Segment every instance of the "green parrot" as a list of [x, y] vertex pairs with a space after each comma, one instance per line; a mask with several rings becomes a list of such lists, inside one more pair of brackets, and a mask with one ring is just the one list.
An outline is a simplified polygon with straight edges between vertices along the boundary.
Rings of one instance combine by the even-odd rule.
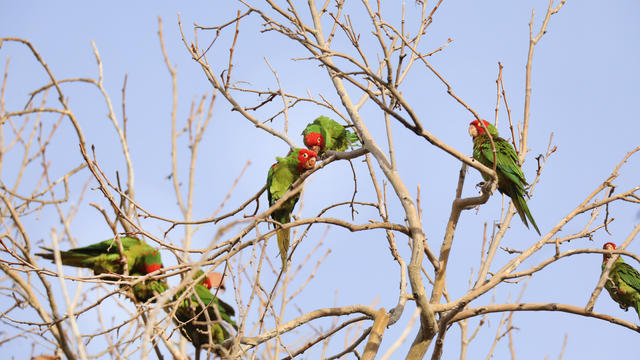
[[[528, 219], [531, 223], [539, 235], [541, 235], [540, 231], [530, 212], [524, 197], [525, 192], [525, 188], [528, 184], [518, 163], [518, 157], [513, 147], [507, 141], [500, 137], [495, 126], [485, 120], [482, 120], [493, 140], [495, 146], [497, 163], [496, 170], [498, 179], [498, 183], [497, 187], [500, 192], [510, 197], [523, 223], [529, 228]], [[489, 168], [493, 168], [493, 162], [494, 158], [490, 140], [484, 129], [477, 119], [470, 123], [469, 133], [473, 138], [473, 158]], [[488, 176], [483, 173], [481, 174], [485, 181], [489, 180]]]
[[[640, 274], [636, 269], [625, 263], [621, 256], [613, 264], [606, 282], [605, 287], [612, 299], [618, 303], [620, 307], [626, 311], [631, 307], [637, 312], [640, 318]], [[604, 244], [603, 249], [608, 250], [616, 250], [616, 244], [608, 242]], [[603, 254], [603, 258], [602, 269], [604, 270], [608, 260], [613, 255], [607, 254]]]
[[354, 132], [348, 131], [340, 124], [333, 120], [325, 116], [320, 116], [307, 126], [302, 133], [304, 137], [304, 142], [307, 147], [320, 155], [326, 150], [345, 151], [350, 145], [354, 145], [358, 140], [357, 136]]
[[[281, 198], [304, 171], [314, 168], [317, 156], [316, 152], [307, 149], [295, 148], [287, 157], [283, 158], [277, 157], [277, 162], [269, 170], [267, 178], [267, 192], [270, 207]], [[283, 224], [290, 222], [290, 215], [299, 198], [299, 193], [296, 196], [292, 197], [271, 214], [271, 218]], [[289, 229], [277, 231], [277, 237], [278, 245], [282, 261], [282, 268], [286, 269], [288, 251], [290, 240]]]
[[[205, 275], [202, 270], [198, 270], [193, 279], [201, 279], [190, 291], [191, 295], [186, 297], [178, 304], [173, 321], [179, 328], [182, 335], [193, 344], [196, 349], [196, 359], [199, 359], [200, 348], [204, 345], [210, 344], [209, 339], [209, 328], [211, 332], [211, 338], [214, 344], [221, 344], [230, 337], [228, 329], [222, 322], [225, 322], [237, 330], [236, 322], [230, 318], [235, 315], [234, 309], [228, 304], [217, 298], [209, 291], [213, 287], [221, 287], [219, 279], [216, 281], [215, 277], [216, 273]], [[177, 301], [184, 291], [180, 290], [175, 294], [174, 301]], [[208, 316], [210, 321], [207, 321], [207, 317], [203, 311], [202, 305], [206, 306]], [[172, 309], [166, 309], [169, 313]]]
[[[92, 269], [95, 275], [104, 274], [123, 274], [124, 270], [117, 244], [113, 238], [94, 244], [60, 252], [62, 264], [70, 266]], [[127, 262], [128, 271], [130, 276], [143, 276], [162, 268], [161, 255], [158, 251], [141, 240], [133, 237], [120, 237]], [[132, 289], [136, 300], [140, 302], [145, 302], [154, 296], [156, 292], [160, 293], [168, 289], [166, 282], [159, 280], [148, 280], [134, 285]], [[48, 253], [37, 253], [40, 257], [54, 261], [54, 250], [49, 248], [43, 248]]]

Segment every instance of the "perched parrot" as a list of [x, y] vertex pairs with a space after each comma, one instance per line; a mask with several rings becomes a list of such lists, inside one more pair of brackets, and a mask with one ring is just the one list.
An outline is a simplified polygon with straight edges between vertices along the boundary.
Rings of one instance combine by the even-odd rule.
[[[525, 193], [524, 189], [528, 184], [518, 163], [518, 157], [514, 149], [507, 141], [500, 137], [495, 126], [485, 120], [482, 120], [493, 140], [495, 146], [497, 163], [496, 170], [498, 178], [498, 183], [497, 187], [500, 192], [510, 197], [522, 221], [528, 229], [529, 225], [527, 219], [529, 220], [539, 235], [541, 235], [539, 230], [530, 212], [524, 197]], [[490, 140], [484, 129], [477, 119], [470, 123], [469, 133], [473, 138], [473, 158], [489, 168], [493, 168], [493, 163], [494, 157]], [[489, 177], [483, 173], [482, 176], [486, 182]]]
[[[281, 198], [304, 171], [314, 168], [317, 156], [316, 152], [307, 149], [295, 148], [287, 157], [283, 158], [277, 157], [277, 162], [270, 168], [267, 178], [267, 190], [269, 205], [270, 207]], [[288, 200], [272, 213], [271, 217], [282, 224], [290, 222], [290, 215], [295, 205], [299, 198], [299, 193]], [[281, 257], [283, 269], [286, 269], [288, 251], [290, 239], [289, 229], [277, 231], [277, 239]]]
[[[196, 349], [196, 359], [199, 359], [200, 348], [204, 345], [210, 344], [209, 339], [209, 328], [211, 332], [211, 338], [214, 344], [221, 344], [230, 337], [229, 331], [223, 323], [223, 321], [237, 329], [237, 324], [230, 318], [235, 315], [235, 311], [231, 306], [214, 296], [209, 290], [215, 286], [220, 286], [220, 281], [216, 279], [216, 273], [205, 275], [201, 269], [194, 275], [193, 279], [202, 279], [191, 290], [191, 295], [184, 298], [177, 306], [174, 319], [174, 323], [178, 326], [182, 335], [193, 344]], [[184, 291], [180, 290], [175, 296], [174, 300], [178, 300]], [[202, 305], [206, 306], [209, 322], [203, 310]], [[167, 309], [168, 313], [172, 310]]]
[[354, 132], [348, 131], [340, 124], [333, 120], [325, 116], [320, 116], [307, 126], [302, 133], [304, 137], [304, 142], [307, 147], [320, 155], [326, 150], [345, 151], [350, 146], [358, 141], [358, 137]]
[[[612, 299], [618, 303], [620, 307], [626, 311], [631, 307], [637, 312], [640, 318], [640, 274], [636, 269], [625, 263], [621, 256], [613, 264], [606, 282], [605, 287]], [[616, 250], [616, 244], [608, 242], [604, 244], [603, 249], [608, 250]], [[602, 269], [604, 270], [608, 260], [612, 256], [609, 254], [603, 254], [603, 258]]]
[[[87, 268], [92, 269], [95, 275], [104, 274], [123, 274], [124, 270], [118, 246], [114, 239], [110, 239], [95, 244], [60, 252], [62, 264], [70, 266]], [[130, 237], [120, 237], [127, 262], [128, 271], [130, 276], [142, 276], [162, 268], [161, 256], [158, 251], [141, 240]], [[145, 302], [154, 296], [155, 292], [160, 293], [169, 288], [166, 282], [158, 280], [148, 280], [134, 285], [132, 290], [137, 301]], [[54, 261], [54, 250], [49, 248], [43, 248], [48, 253], [37, 253], [40, 257]]]

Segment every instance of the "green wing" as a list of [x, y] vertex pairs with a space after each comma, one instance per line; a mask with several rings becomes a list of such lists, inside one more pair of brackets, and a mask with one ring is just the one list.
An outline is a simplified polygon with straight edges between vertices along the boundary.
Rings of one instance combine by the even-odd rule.
[[[513, 183], [523, 190], [527, 183], [520, 167], [518, 164], [518, 157], [513, 147], [505, 140], [499, 137], [495, 137], [493, 138], [496, 150], [496, 159], [497, 161], [496, 170], [498, 174], [504, 176], [508, 181]], [[493, 153], [491, 143], [487, 136], [485, 142], [484, 140], [478, 149], [480, 153], [478, 160], [486, 166], [493, 168]], [[476, 152], [474, 149], [474, 158], [476, 158], [475, 154]]]
[[[217, 298], [211, 293], [209, 289], [201, 285], [196, 285], [194, 289], [197, 295], [205, 306], [208, 305], [209, 307], [210, 318], [215, 319], [218, 317], [215, 314], [214, 306], [218, 308], [218, 311], [224, 321], [229, 323], [235, 327], [233, 328], [237, 328], [236, 324], [230, 317], [235, 315], [235, 310], [228, 304]], [[192, 300], [197, 301], [195, 298]]]
[[634, 289], [638, 292], [640, 292], [640, 273], [630, 265], [624, 262], [616, 265], [616, 271], [622, 281], [623, 281], [629, 286]]
[[314, 122], [314, 124], [318, 124], [322, 131], [320, 132], [323, 136], [325, 138], [326, 146], [325, 150], [345, 151], [350, 146], [357, 142], [358, 138], [356, 134], [346, 130], [344, 126], [337, 122], [325, 116], [319, 116]]
[[272, 205], [284, 195], [291, 185], [298, 177], [295, 171], [295, 167], [291, 167], [290, 162], [287, 158], [278, 158], [278, 162], [270, 168], [267, 180], [267, 188], [269, 200], [269, 204]]
[[[293, 183], [299, 177], [293, 157], [288, 157], [286, 158], [278, 158], [278, 163], [271, 167], [267, 179], [267, 191], [270, 206], [279, 200], [287, 191]], [[285, 222], [285, 214], [287, 218], [294, 206], [297, 199], [294, 202], [288, 201], [278, 210], [273, 213], [272, 217], [276, 220], [281, 222]]]
[[153, 280], [146, 280], [148, 281], [141, 282], [134, 285], [132, 289], [135, 298], [139, 303], [144, 303], [151, 299], [158, 294], [162, 293], [168, 289], [167, 283], [163, 281]]

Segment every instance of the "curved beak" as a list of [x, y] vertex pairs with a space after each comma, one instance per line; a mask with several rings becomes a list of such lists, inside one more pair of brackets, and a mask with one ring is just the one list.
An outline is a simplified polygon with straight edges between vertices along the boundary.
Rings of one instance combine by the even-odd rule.
[[303, 168], [307, 170], [311, 170], [311, 169], [315, 168], [316, 160], [316, 158], [315, 157], [311, 157], [304, 163]]

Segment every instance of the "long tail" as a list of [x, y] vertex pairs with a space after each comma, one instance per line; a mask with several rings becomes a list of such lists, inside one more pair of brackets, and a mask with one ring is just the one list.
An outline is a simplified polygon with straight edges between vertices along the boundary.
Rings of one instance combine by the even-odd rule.
[[539, 235], [542, 235], [537, 225], [530, 212], [526, 202], [522, 195], [512, 196], [513, 203], [523, 223], [529, 228], [527, 217]]
[[[290, 243], [290, 232], [289, 228], [284, 230], [279, 230], [277, 233], [277, 240], [281, 258], [282, 262], [282, 268], [285, 272], [287, 265], [288, 250]], [[286, 217], [286, 221], [281, 221], [281, 223], [286, 223], [290, 221], [289, 214]]]
[[[77, 253], [70, 251], [61, 251], [61, 259], [63, 265], [78, 267], [91, 268], [91, 266], [83, 262], [89, 257], [85, 254]], [[50, 261], [55, 262], [54, 254], [54, 250], [50, 248], [44, 247], [40, 247], [48, 253], [36, 253], [35, 255], [39, 256], [45, 259], [52, 260]]]

